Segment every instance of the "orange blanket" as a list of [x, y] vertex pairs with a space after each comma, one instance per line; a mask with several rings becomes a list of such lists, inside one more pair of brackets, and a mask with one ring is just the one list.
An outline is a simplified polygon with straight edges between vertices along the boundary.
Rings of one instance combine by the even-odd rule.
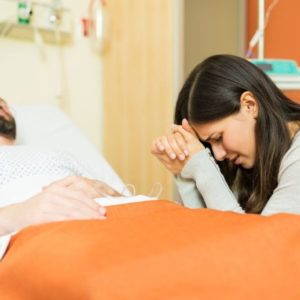
[[147, 202], [116, 206], [108, 208], [108, 219], [104, 221], [83, 221], [61, 222], [32, 227], [24, 230], [15, 236], [4, 259], [0, 264], [0, 300], [86, 299], [90, 300], [109, 299], [231, 299], [300, 299], [300, 216], [284, 214], [267, 217], [221, 212], [206, 209], [200, 210], [192, 210], [164, 201]]

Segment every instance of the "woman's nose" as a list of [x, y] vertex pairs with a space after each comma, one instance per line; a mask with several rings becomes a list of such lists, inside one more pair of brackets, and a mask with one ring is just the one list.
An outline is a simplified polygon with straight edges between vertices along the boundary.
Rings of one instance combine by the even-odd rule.
[[224, 150], [223, 146], [219, 145], [213, 145], [212, 148], [213, 153], [216, 160], [221, 161], [223, 161], [226, 157], [227, 153], [225, 149]]

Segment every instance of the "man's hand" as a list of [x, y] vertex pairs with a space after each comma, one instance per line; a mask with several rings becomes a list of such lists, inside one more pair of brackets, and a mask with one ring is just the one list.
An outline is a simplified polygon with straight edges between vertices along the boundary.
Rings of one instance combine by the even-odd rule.
[[103, 191], [108, 192], [112, 191], [104, 185], [106, 188], [99, 188], [98, 181], [88, 180], [80, 177], [72, 176], [53, 183], [43, 189], [40, 193], [23, 202], [4, 207], [0, 211], [1, 220], [0, 225], [0, 235], [9, 233], [20, 230], [28, 226], [33, 225], [59, 221], [75, 220], [106, 219], [106, 208], [96, 203], [95, 198], [103, 196]]
[[111, 187], [107, 184], [101, 181], [97, 180], [89, 179], [84, 177], [78, 176], [70, 176], [61, 181], [60, 184], [75, 190], [83, 190], [90, 195], [90, 197], [96, 198], [108, 196], [118, 197], [123, 195]]

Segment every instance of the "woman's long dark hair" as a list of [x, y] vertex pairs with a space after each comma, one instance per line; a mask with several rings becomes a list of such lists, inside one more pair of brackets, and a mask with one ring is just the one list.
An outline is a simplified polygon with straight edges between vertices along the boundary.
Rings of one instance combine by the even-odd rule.
[[246, 212], [255, 213], [260, 213], [271, 196], [278, 183], [277, 178], [281, 161], [284, 155], [290, 146], [291, 140], [287, 122], [300, 120], [300, 105], [287, 98], [264, 72], [247, 60], [233, 55], [215, 55], [208, 58], [195, 67], [188, 77], [178, 96], [175, 112], [175, 123], [180, 124], [183, 118], [187, 118], [194, 124], [201, 124], [221, 119], [238, 112], [240, 108], [240, 98], [243, 92], [250, 91], [257, 101], [259, 109], [255, 130], [256, 142], [256, 158], [253, 169], [249, 170], [234, 166], [228, 161], [217, 162], [229, 186], [237, 191], [239, 202]]

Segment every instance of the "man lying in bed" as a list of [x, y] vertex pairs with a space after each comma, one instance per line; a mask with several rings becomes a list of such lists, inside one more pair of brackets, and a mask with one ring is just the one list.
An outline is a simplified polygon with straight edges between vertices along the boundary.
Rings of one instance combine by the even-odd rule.
[[[16, 122], [5, 101], [0, 98], [0, 170], [0, 191], [8, 187], [15, 192], [13, 194], [16, 199], [0, 199], [0, 236], [12, 233], [30, 225], [56, 221], [75, 219], [101, 219], [105, 218], [106, 210], [94, 201], [95, 198], [100, 197], [107, 194], [115, 196], [121, 195], [106, 184], [96, 180], [88, 179], [89, 175], [85, 168], [83, 167], [71, 157], [64, 153], [52, 152], [45, 150], [22, 145], [14, 145], [16, 137]], [[21, 186], [33, 184], [37, 184], [41, 182], [39, 192], [27, 199], [22, 199], [23, 195]], [[7, 194], [0, 192], [2, 196]]]

